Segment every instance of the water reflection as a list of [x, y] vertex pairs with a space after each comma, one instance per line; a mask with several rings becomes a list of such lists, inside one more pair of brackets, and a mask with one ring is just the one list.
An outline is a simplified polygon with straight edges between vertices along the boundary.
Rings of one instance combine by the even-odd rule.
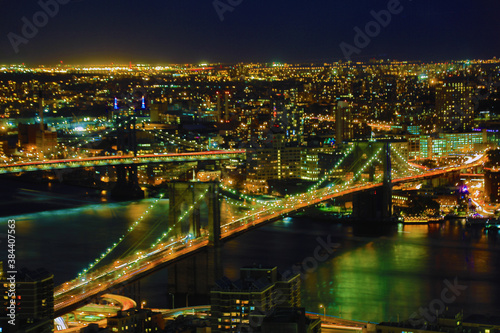
[[[380, 320], [393, 308], [398, 308], [409, 299], [418, 300], [421, 296], [418, 290], [423, 287], [423, 282], [419, 280], [418, 272], [422, 270], [427, 256], [427, 249], [423, 246], [412, 244], [407, 244], [402, 241], [395, 241], [386, 238], [382, 238], [369, 241], [363, 246], [344, 253], [332, 259], [328, 266], [320, 268], [319, 275], [325, 274], [328, 280], [318, 281], [313, 274], [306, 282], [305, 286], [308, 291], [316, 285], [316, 293], [306, 293], [304, 300], [306, 304], [321, 302], [328, 304], [327, 310], [334, 314], [342, 312], [342, 316], [348, 318], [358, 318], [366, 320]], [[423, 235], [421, 227], [410, 228], [417, 231], [417, 238]], [[329, 271], [327, 275], [321, 271], [325, 269]], [[409, 237], [415, 237], [411, 231]]]
[[[454, 303], [449, 305], [450, 311], [480, 312], [493, 314], [500, 312], [500, 249], [497, 232], [485, 232], [481, 229], [468, 229], [459, 221], [448, 221], [441, 224], [397, 226], [389, 235], [375, 238], [353, 236], [352, 226], [304, 218], [287, 218], [287, 220], [264, 226], [246, 233], [225, 243], [222, 252], [225, 276], [237, 280], [240, 266], [256, 264], [275, 265], [284, 270], [312, 255], [317, 244], [317, 237], [332, 236], [332, 241], [341, 244], [341, 248], [304, 278], [302, 288], [303, 305], [310, 311], [320, 312], [319, 304], [325, 305], [327, 314], [370, 321], [396, 320], [398, 316], [402, 320], [440, 296], [446, 279], [452, 281], [456, 278], [468, 288]], [[105, 204], [16, 216], [18, 235], [17, 244], [19, 265], [32, 268], [45, 267], [54, 273], [56, 284], [71, 279], [104, 251], [111, 244], [126, 233], [127, 229], [145, 212], [153, 200], [145, 199], [137, 202]], [[125, 239], [121, 252], [146, 248], [167, 228], [168, 200], [161, 200], [146, 219], [137, 228], [136, 236]], [[144, 281], [153, 288], [144, 286], [144, 297], [152, 307], [166, 307], [168, 298], [164, 289], [165, 275], [164, 271]], [[226, 208], [222, 212], [228, 216], [240, 213]], [[2, 218], [0, 228], [6, 228], [7, 218]]]
[[[147, 199], [136, 202], [119, 203], [104, 205], [92, 205], [84, 207], [12, 216], [1, 219], [0, 228], [6, 228], [7, 219], [16, 219], [17, 253], [17, 261], [18, 265], [32, 268], [45, 267], [55, 274], [55, 283], [57, 284], [73, 278], [84, 268], [124, 234], [127, 230], [145, 211], [153, 201]], [[161, 219], [165, 214], [167, 204], [164, 199], [155, 209], [152, 215], [138, 230], [145, 233], [163, 223]], [[137, 247], [137, 238], [126, 239], [124, 248]]]
[[439, 298], [444, 286], [444, 279], [452, 281], [456, 278], [469, 288], [448, 308], [451, 313], [464, 309], [469, 313], [480, 312], [493, 313], [499, 310], [500, 304], [496, 298], [500, 292], [498, 284], [493, 281], [499, 277], [498, 265], [500, 261], [499, 249], [482, 230], [468, 230], [461, 223], [447, 222], [442, 224], [400, 226], [392, 236], [375, 239], [367, 239], [364, 245], [341, 254], [319, 268], [317, 274], [311, 274], [304, 285], [304, 305], [314, 309], [317, 304], [328, 304], [328, 313], [345, 317], [373, 321], [404, 319], [422, 307], [426, 307], [434, 299]]

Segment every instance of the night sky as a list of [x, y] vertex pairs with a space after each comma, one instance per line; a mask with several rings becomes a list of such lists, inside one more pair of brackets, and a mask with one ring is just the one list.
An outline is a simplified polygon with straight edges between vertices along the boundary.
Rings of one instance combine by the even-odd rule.
[[[217, 0], [221, 3], [241, 3], [223, 14], [225, 20], [221, 21], [212, 0], [58, 0], [69, 3], [60, 6], [59, 10], [34, 36], [25, 39], [28, 44], [20, 44], [16, 54], [7, 36], [12, 33], [22, 37], [23, 16], [33, 23], [33, 15], [42, 9], [36, 0], [0, 0], [0, 64], [24, 63], [28, 65], [55, 64], [62, 60], [66, 64], [143, 63], [151, 64], [254, 61], [259, 62], [332, 62], [344, 58], [339, 44], [343, 42], [354, 45], [355, 26], [362, 28], [373, 19], [369, 12], [386, 9], [390, 0], [242, 0]], [[401, 0], [402, 12], [392, 16], [392, 22], [380, 31], [358, 55], [353, 55], [352, 60], [366, 60], [373, 58], [432, 61], [489, 58], [500, 55], [500, 0]]]

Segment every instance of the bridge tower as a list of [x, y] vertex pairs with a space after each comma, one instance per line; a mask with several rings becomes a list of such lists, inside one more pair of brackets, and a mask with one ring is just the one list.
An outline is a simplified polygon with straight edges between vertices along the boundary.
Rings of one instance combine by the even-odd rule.
[[[220, 259], [221, 233], [220, 229], [221, 217], [218, 182], [175, 182], [168, 184], [169, 206], [169, 226], [174, 228], [172, 234], [179, 235], [190, 234], [194, 237], [199, 237], [204, 233], [208, 233], [209, 247], [195, 255], [167, 267], [168, 275], [167, 292], [170, 296], [168, 298], [171, 306], [177, 307], [195, 303], [204, 304], [209, 301], [209, 294], [216, 281], [222, 277], [222, 265]], [[190, 209], [190, 214], [183, 219], [181, 223], [177, 223], [185, 210]], [[201, 217], [208, 215], [206, 229], [202, 228]]]
[[[208, 212], [208, 219], [207, 228], [209, 243], [216, 247], [220, 245], [220, 215], [219, 184], [216, 182], [173, 182], [167, 185], [169, 201], [169, 225], [174, 227], [174, 234], [178, 235], [188, 233], [196, 238], [201, 236], [200, 211], [202, 205], [205, 204]], [[191, 210], [188, 224], [176, 223], [186, 210]]]
[[391, 153], [391, 146], [389, 141], [384, 144], [384, 172], [382, 192], [383, 200], [382, 198], [383, 203], [382, 212], [382, 218], [386, 220], [390, 220], [393, 214], [392, 197], [392, 176]]
[[[381, 150], [380, 154], [383, 170], [383, 182], [382, 187], [357, 193], [353, 195], [353, 217], [356, 233], [367, 233], [369, 234], [382, 232], [382, 226], [387, 225], [392, 221], [393, 208], [392, 205], [392, 180], [391, 149], [390, 142], [361, 142], [356, 144], [354, 152], [356, 160], [362, 161], [357, 168], [361, 168], [370, 157]], [[372, 173], [376, 170], [373, 168], [368, 168], [370, 181], [373, 181], [374, 177]], [[354, 173], [358, 172], [355, 165]]]
[[[112, 197], [119, 199], [138, 199], [144, 197], [144, 193], [141, 189], [138, 182], [138, 172], [136, 164], [127, 166], [123, 165], [118, 165], [116, 169], [117, 182], [112, 191]], [[122, 154], [127, 155], [133, 154], [134, 158], [137, 155], [136, 128], [136, 117], [133, 115], [129, 115], [125, 116], [117, 117], [117, 150], [122, 152]]]

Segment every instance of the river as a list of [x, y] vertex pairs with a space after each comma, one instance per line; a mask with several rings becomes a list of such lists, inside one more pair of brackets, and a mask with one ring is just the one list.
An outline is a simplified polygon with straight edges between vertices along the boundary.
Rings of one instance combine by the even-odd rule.
[[[283, 270], [304, 262], [308, 268], [302, 282], [302, 304], [308, 311], [324, 313], [319, 305], [325, 305], [327, 314], [353, 319], [378, 322], [408, 318], [412, 313], [435, 306], [440, 303], [447, 306], [449, 314], [463, 310], [465, 314], [479, 313], [492, 315], [500, 313], [500, 238], [498, 233], [466, 228], [463, 221], [447, 221], [438, 224], [397, 226], [384, 237], [354, 237], [351, 226], [333, 221], [313, 219], [304, 216], [284, 219], [248, 232], [225, 243], [222, 252], [224, 272], [230, 279], [237, 279], [240, 267], [255, 264], [278, 267]], [[150, 245], [166, 226], [165, 221], [169, 200], [146, 199], [133, 202], [108, 202], [87, 190], [61, 186], [34, 185], [2, 180], [0, 192], [1, 206], [0, 230], [7, 230], [7, 220], [16, 219], [16, 259], [18, 267], [38, 268], [43, 267], [53, 273], [56, 285], [73, 278], [84, 268], [127, 232], [128, 228], [143, 215], [146, 210], [150, 211], [136, 229], [138, 236], [127, 239], [120, 245], [122, 252], [131, 247], [135, 251]], [[167, 307], [167, 294], [159, 291], [167, 273], [161, 271], [158, 278], [149, 279], [151, 286], [141, 286], [150, 307]], [[329, 239], [340, 247], [325, 260], [312, 262], [317, 246]], [[456, 295], [443, 292], [450, 284], [460, 285]], [[5, 262], [7, 251], [6, 242], [2, 240], [2, 258]], [[21, 214], [24, 206], [29, 213]], [[48, 211], [38, 212], [48, 206]]]

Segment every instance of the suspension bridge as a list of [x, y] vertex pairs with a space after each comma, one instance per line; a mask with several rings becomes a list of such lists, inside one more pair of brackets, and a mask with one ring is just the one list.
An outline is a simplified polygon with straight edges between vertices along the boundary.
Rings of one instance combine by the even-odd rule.
[[245, 158], [246, 150], [223, 150], [221, 151], [207, 151], [188, 153], [159, 153], [155, 154], [115, 156], [80, 157], [76, 158], [53, 160], [46, 160], [27, 162], [21, 162], [0, 164], [0, 174], [9, 174], [23, 172], [47, 171], [79, 168], [94, 167], [98, 167], [122, 165], [140, 165], [158, 163], [184, 162], [201, 161], [220, 160], [238, 158]]
[[[381, 188], [390, 191], [394, 184], [417, 181], [479, 166], [484, 162], [484, 155], [471, 156], [459, 164], [451, 164], [432, 169], [408, 162], [397, 149], [391, 149], [391, 143], [351, 143], [345, 147], [341, 158], [334, 165], [330, 171], [309, 188], [307, 192], [267, 201], [244, 194], [215, 182], [181, 182], [168, 184], [164, 194], [157, 198], [138, 220], [133, 223], [122, 236], [111, 245], [106, 251], [96, 258], [72, 280], [64, 283], [57, 287], [54, 294], [55, 315], [59, 316], [75, 309], [101, 294], [107, 293], [131, 284], [152, 273], [202, 251], [219, 247], [224, 241], [252, 229], [301, 210], [335, 198]], [[162, 200], [166, 200], [167, 195], [169, 202], [168, 218], [158, 222], [158, 236], [151, 244], [144, 243], [122, 254], [115, 252], [126, 239], [137, 234], [137, 227], [143, 223]], [[201, 223], [201, 209], [208, 211], [208, 221]], [[244, 153], [237, 151], [232, 154]]]

